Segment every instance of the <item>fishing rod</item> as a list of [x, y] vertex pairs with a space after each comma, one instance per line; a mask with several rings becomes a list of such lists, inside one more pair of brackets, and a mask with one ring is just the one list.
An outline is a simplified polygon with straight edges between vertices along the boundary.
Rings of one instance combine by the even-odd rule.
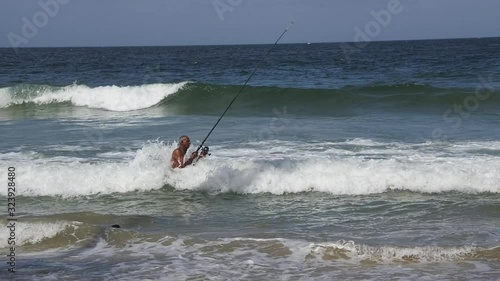
[[[239, 90], [233, 99], [229, 104], [223, 113], [209, 132], [208, 134], [196, 150], [196, 153], [202, 148], [204, 144], [216, 127], [235, 101], [240, 94], [246, 86], [256, 72], [261, 66], [269, 54], [288, 30], [294, 23], [295, 22], [291, 22], [289, 25], [282, 33], [278, 38], [275, 43], [271, 46], [265, 55], [254, 70], [253, 71], [246, 81]], [[205, 153], [208, 153], [208, 149], [204, 149]]]

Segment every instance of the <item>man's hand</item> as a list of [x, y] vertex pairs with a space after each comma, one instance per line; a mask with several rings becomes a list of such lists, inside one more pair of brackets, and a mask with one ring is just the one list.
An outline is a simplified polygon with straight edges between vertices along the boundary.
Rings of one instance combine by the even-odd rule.
[[190, 159], [194, 159], [193, 160], [198, 156], [198, 152], [196, 151], [192, 153]]
[[183, 168], [187, 166], [187, 165], [191, 165], [194, 160], [198, 155], [198, 152], [194, 151], [196, 152], [193, 152], [188, 160], [182, 165], [181, 164], [181, 168]]

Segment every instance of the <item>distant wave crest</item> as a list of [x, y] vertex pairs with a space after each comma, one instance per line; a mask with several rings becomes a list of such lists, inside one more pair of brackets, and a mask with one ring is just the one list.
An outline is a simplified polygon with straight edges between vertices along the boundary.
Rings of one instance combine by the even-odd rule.
[[23, 85], [0, 89], [0, 108], [4, 108], [22, 105], [33, 105], [35, 106], [68, 103], [73, 106], [81, 106], [112, 111], [129, 111], [143, 109], [151, 107], [155, 105], [168, 96], [173, 94], [182, 89], [186, 82], [172, 84], [153, 84], [137, 86], [102, 86], [93, 88], [85, 85], [71, 85], [63, 87], [59, 87], [42, 85]]
[[[286, 88], [263, 86], [248, 86], [233, 105], [230, 114], [246, 116], [272, 115], [272, 108], [281, 108], [286, 105], [293, 113], [304, 115], [354, 115], [369, 111], [427, 111], [436, 109], [441, 113], [454, 105], [474, 102], [473, 106], [482, 108], [500, 104], [500, 91], [493, 89], [484, 89], [475, 101], [476, 89], [454, 88], [438, 88], [428, 85], [409, 83], [404, 84], [348, 86], [337, 89], [320, 89]], [[72, 85], [61, 87], [25, 84], [0, 89], [0, 108], [10, 108], [14, 110], [18, 107], [28, 110], [42, 106], [75, 106], [93, 108], [111, 111], [129, 111], [145, 109], [155, 106], [164, 108], [171, 114], [189, 115], [194, 114], [219, 115], [231, 101], [241, 86], [233, 85], [219, 85], [182, 82], [170, 84], [149, 84], [137, 86], [109, 86], [91, 87], [84, 85]]]

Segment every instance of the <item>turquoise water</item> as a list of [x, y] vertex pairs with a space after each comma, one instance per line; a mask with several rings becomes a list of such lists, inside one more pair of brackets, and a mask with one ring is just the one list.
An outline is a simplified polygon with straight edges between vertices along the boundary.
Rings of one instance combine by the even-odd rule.
[[[0, 278], [8, 280], [297, 280], [368, 279], [495, 280], [500, 277], [499, 218], [500, 167], [499, 98], [499, 39], [483, 39], [372, 43], [347, 59], [339, 44], [278, 45], [207, 141], [213, 155], [186, 169], [171, 171], [167, 165], [179, 135], [190, 135], [195, 150], [270, 46], [207, 46], [189, 47], [20, 49], [18, 53], [0, 48], [0, 177], [7, 181], [7, 166], [16, 168], [16, 234], [17, 274], [9, 274], [4, 262]], [[7, 187], [0, 189], [0, 199], [7, 205]], [[1, 237], [9, 236], [8, 229], [2, 228]], [[7, 226], [6, 216], [0, 222]]]

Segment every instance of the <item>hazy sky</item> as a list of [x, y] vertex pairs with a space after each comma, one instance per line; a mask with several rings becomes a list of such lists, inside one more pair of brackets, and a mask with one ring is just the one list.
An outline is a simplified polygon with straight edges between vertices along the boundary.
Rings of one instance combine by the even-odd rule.
[[119, 46], [174, 45], [272, 43], [292, 20], [296, 23], [281, 43], [304, 42], [331, 42], [365, 40], [375, 41], [386, 40], [475, 37], [487, 37], [500, 36], [500, 0], [495, 0], [0, 0], [0, 47], [71, 46]]

